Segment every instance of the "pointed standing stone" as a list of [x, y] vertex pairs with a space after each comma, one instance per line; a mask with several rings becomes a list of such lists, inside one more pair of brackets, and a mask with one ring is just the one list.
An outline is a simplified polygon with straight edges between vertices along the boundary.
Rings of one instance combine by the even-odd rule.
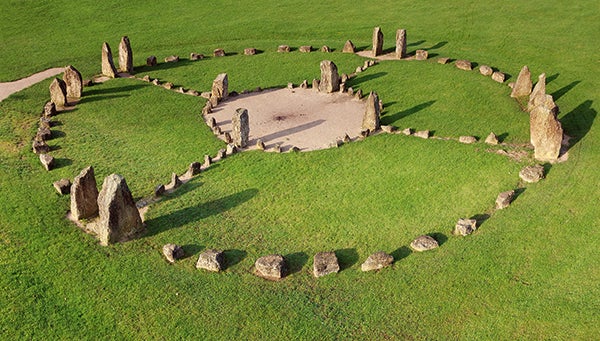
[[93, 167], [89, 166], [81, 171], [79, 175], [75, 177], [70, 191], [71, 193], [71, 215], [73, 219], [77, 220], [89, 218], [96, 216], [98, 213], [98, 203], [97, 205], [98, 192], [97, 185], [94, 173]]
[[362, 126], [361, 125], [362, 130], [367, 130], [373, 132], [380, 128], [380, 120], [379, 122], [380, 115], [380, 111], [378, 95], [374, 92], [370, 92], [365, 105], [365, 113], [363, 117]]
[[381, 55], [383, 50], [383, 39], [384, 37], [380, 27], [375, 27], [373, 31], [373, 48], [372, 52], [374, 57]]
[[248, 110], [243, 108], [238, 108], [232, 119], [232, 136], [233, 142], [237, 147], [241, 148], [245, 148], [248, 144], [249, 132], [249, 123]]
[[353, 44], [351, 40], [347, 40], [342, 50], [342, 53], [355, 53], [355, 45]]
[[563, 130], [560, 122], [558, 121], [557, 116], [559, 109], [554, 102], [551, 95], [538, 95], [533, 102], [533, 108], [530, 113], [530, 139], [531, 143], [534, 147], [534, 158], [541, 161], [554, 161], [558, 158], [563, 137]]
[[63, 76], [63, 80], [66, 85], [66, 97], [68, 98], [77, 99], [81, 98], [83, 85], [82, 84], [82, 77], [79, 71], [69, 64], [65, 69]]
[[531, 74], [527, 66], [524, 66], [521, 70], [518, 76], [511, 93], [510, 96], [514, 98], [522, 97], [527, 96], [531, 93], [532, 87]]
[[66, 85], [64, 81], [58, 78], [55, 78], [50, 85], [49, 88], [51, 100], [55, 105], [55, 106], [60, 108], [66, 106], [67, 102], [66, 97]]
[[110, 47], [107, 42], [104, 42], [102, 46], [102, 74], [108, 77], [113, 78], [117, 77], [117, 72], [114, 64], [113, 59], [112, 53]]
[[531, 111], [534, 107], [534, 101], [535, 103], [537, 97], [540, 96], [545, 96], [546, 94], [546, 75], [547, 74], [543, 73], [538, 77], [538, 81], [532, 91], [529, 98], [528, 107], [528, 111]]
[[121, 72], [125, 72], [131, 74], [133, 73], [133, 60], [132, 51], [129, 39], [127, 36], [122, 36], [119, 46], [119, 68]]
[[399, 60], [400, 59], [404, 58], [406, 55], [406, 30], [404, 29], [398, 29], [396, 35], [396, 56]]
[[333, 62], [328, 60], [325, 60], [320, 63], [321, 77], [319, 88], [320, 91], [330, 93], [337, 91], [339, 91], [339, 87], [340, 79], [338, 72], [337, 67]]
[[228, 98], [228, 77], [226, 73], [222, 73], [217, 76], [213, 82], [211, 94], [211, 98], [215, 98], [217, 102], [219, 102], [224, 99]]

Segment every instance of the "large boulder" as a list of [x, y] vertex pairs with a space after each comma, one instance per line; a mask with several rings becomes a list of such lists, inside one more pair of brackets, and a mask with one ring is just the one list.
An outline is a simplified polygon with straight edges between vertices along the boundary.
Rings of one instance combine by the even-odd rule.
[[222, 73], [217, 76], [213, 82], [212, 86], [211, 95], [211, 99], [215, 99], [217, 103], [224, 99], [228, 98], [228, 78], [227, 73]]
[[105, 178], [100, 192], [98, 196], [98, 203], [100, 219], [95, 228], [95, 231], [102, 245], [106, 245], [113, 243], [130, 239], [144, 231], [144, 227], [138, 210], [125, 180], [121, 175], [115, 174], [111, 174]]
[[163, 254], [168, 262], [172, 264], [173, 263], [177, 260], [182, 258], [186, 255], [182, 247], [178, 245], [174, 244], [167, 244], [165, 245], [164, 245], [162, 250]]
[[340, 76], [339, 76], [337, 67], [333, 61], [325, 60], [320, 63], [321, 79], [319, 85], [319, 90], [322, 92], [332, 93], [333, 92], [339, 91]]
[[391, 265], [394, 260], [393, 256], [388, 254], [383, 251], [378, 251], [367, 258], [365, 262], [361, 265], [361, 269], [363, 272], [382, 269], [383, 268]]
[[432, 237], [427, 235], [421, 235], [414, 240], [410, 243], [410, 247], [415, 251], [420, 252], [431, 250], [436, 248], [440, 246], [439, 245], [437, 241]]
[[74, 220], [86, 219], [94, 217], [98, 215], [99, 210], [97, 201], [98, 197], [98, 191], [93, 166], [88, 166], [81, 171], [79, 175], [75, 177], [70, 191], [71, 193], [71, 215]]
[[531, 93], [532, 89], [531, 73], [527, 66], [523, 66], [519, 74], [511, 92], [510, 96], [514, 98], [518, 98], [527, 96]]
[[316, 277], [321, 277], [333, 273], [339, 272], [340, 268], [337, 257], [334, 252], [320, 252], [315, 254], [314, 258], [313, 267], [313, 275]]
[[218, 272], [224, 269], [225, 265], [225, 259], [223, 251], [212, 249], [210, 249], [205, 251], [200, 254], [195, 266], [198, 269], [204, 269], [209, 271]]
[[406, 57], [406, 30], [404, 29], [398, 29], [396, 33], [396, 46], [395, 53], [396, 51], [396, 56], [399, 60]]
[[102, 46], [102, 73], [103, 75], [108, 77], [113, 78], [117, 77], [117, 71], [114, 64], [112, 53], [110, 47], [107, 42], [104, 42]]
[[540, 180], [544, 178], [544, 169], [542, 165], [535, 165], [533, 166], [528, 166], [523, 168], [519, 173], [519, 177], [524, 181], [528, 183], [536, 183], [540, 181]]
[[62, 80], [58, 78], [54, 78], [49, 87], [50, 94], [51, 100], [57, 107], [64, 107], [67, 105], [66, 90], [66, 83]]
[[460, 219], [459, 219], [455, 226], [453, 233], [454, 235], [458, 235], [463, 236], [469, 235], [474, 232], [477, 228], [477, 221], [474, 219], [466, 219], [462, 218]]
[[245, 148], [248, 144], [250, 127], [249, 126], [249, 121], [248, 110], [243, 108], [238, 108], [232, 118], [232, 136], [233, 142], [237, 147], [241, 148]]
[[559, 110], [553, 100], [551, 95], [538, 95], [533, 102], [533, 107], [530, 113], [530, 140], [534, 148], [535, 159], [542, 161], [556, 161], [559, 155], [563, 138], [563, 130], [561, 124], [557, 118]]
[[367, 99], [365, 106], [365, 111], [362, 122], [361, 130], [367, 130], [373, 132], [380, 128], [380, 112], [379, 99], [376, 93], [371, 91]]
[[82, 77], [80, 73], [76, 68], [70, 65], [65, 68], [63, 76], [63, 80], [66, 86], [66, 97], [68, 98], [77, 99], [81, 98], [83, 86], [82, 81]]
[[273, 255], [263, 256], [256, 260], [255, 264], [256, 274], [261, 277], [272, 280], [277, 280], [282, 278], [286, 275], [287, 269], [287, 265], [285, 260], [282, 255], [275, 254]]
[[119, 67], [120, 71], [125, 72], [131, 74], [133, 73], [133, 58], [131, 46], [129, 38], [126, 36], [122, 36], [119, 46]]

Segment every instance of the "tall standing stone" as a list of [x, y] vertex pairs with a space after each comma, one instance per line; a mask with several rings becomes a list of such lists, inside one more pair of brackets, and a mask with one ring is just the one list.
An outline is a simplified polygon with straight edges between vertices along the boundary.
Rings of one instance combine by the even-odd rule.
[[530, 139], [531, 143], [534, 147], [534, 158], [541, 161], [556, 161], [559, 155], [563, 136], [563, 130], [560, 122], [558, 121], [557, 116], [559, 109], [554, 102], [551, 95], [540, 95], [535, 98], [533, 105], [534, 106], [530, 113]]
[[83, 85], [82, 84], [82, 77], [80, 73], [76, 68], [70, 65], [65, 68], [63, 76], [63, 80], [66, 85], [66, 97], [68, 98], [77, 99], [81, 98]]
[[66, 85], [64, 81], [58, 78], [55, 78], [50, 85], [49, 88], [51, 100], [55, 105], [57, 107], [62, 107], [66, 106], [67, 102], [66, 95]]
[[524, 66], [521, 70], [518, 76], [510, 95], [511, 97], [516, 98], [527, 96], [531, 93], [532, 89], [531, 73], [527, 66]]
[[383, 34], [380, 27], [375, 27], [373, 31], [373, 48], [372, 52], [374, 57], [381, 55], [383, 51]]
[[113, 78], [117, 77], [117, 71], [114, 64], [112, 54], [110, 47], [107, 42], [104, 42], [102, 46], [102, 74], [108, 77]]
[[125, 180], [121, 175], [115, 174], [111, 174], [105, 178], [103, 185], [98, 197], [99, 214], [100, 220], [94, 229], [101, 243], [105, 245], [129, 239], [143, 231], [144, 227], [138, 210]]
[[132, 51], [129, 38], [126, 36], [122, 36], [119, 46], [119, 71], [124, 72], [131, 74], [133, 73], [133, 58]]
[[212, 85], [211, 98], [215, 98], [217, 103], [224, 99], [228, 98], [228, 77], [226, 73], [221, 73], [214, 80]]
[[403, 59], [406, 55], [406, 30], [404, 29], [398, 29], [396, 33], [396, 57], [399, 59]]
[[237, 108], [236, 112], [232, 118], [232, 125], [233, 135], [232, 137], [234, 145], [239, 148], [244, 148], [247, 146], [249, 137], [249, 121], [248, 110], [243, 108]]
[[540, 96], [545, 96], [546, 94], [546, 75], [547, 74], [543, 73], [538, 77], [538, 81], [532, 91], [529, 98], [528, 107], [528, 111], [531, 111], [534, 107], [534, 101], [535, 103], [537, 97]]
[[73, 219], [77, 220], [95, 217], [99, 211], [97, 202], [98, 196], [98, 190], [93, 168], [94, 167], [90, 166], [81, 171], [79, 175], [75, 177], [72, 185], [71, 186], [71, 215]]
[[333, 62], [328, 60], [325, 60], [320, 63], [321, 77], [319, 88], [320, 91], [330, 93], [334, 92], [339, 91], [339, 87], [340, 79], [338, 72], [337, 67]]
[[365, 112], [363, 117], [362, 126], [362, 130], [367, 130], [371, 132], [375, 131], [380, 128], [380, 109], [378, 96], [375, 92], [370, 92], [366, 102], [365, 108]]

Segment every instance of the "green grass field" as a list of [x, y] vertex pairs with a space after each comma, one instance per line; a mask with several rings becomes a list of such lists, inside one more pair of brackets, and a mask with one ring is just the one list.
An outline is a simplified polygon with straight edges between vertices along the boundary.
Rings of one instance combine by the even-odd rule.
[[[364, 59], [339, 52], [348, 38], [361, 48], [370, 48], [372, 27], [382, 26], [386, 49], [392, 49], [396, 28], [407, 28], [410, 51], [427, 48], [431, 57], [427, 62], [384, 61], [353, 78], [349, 85], [364, 92], [377, 91], [386, 106], [381, 121], [401, 128], [428, 129], [443, 137], [501, 135], [505, 142], [521, 144], [529, 140], [528, 117], [509, 96], [510, 88], [478, 74], [435, 63], [439, 55], [499, 68], [514, 81], [522, 65], [529, 65], [535, 79], [541, 71], [548, 75], [547, 89], [561, 109], [559, 116], [566, 133], [573, 138], [567, 162], [547, 166], [547, 178], [536, 184], [521, 185], [517, 172], [533, 160], [516, 161], [487, 151], [486, 144], [463, 145], [456, 141], [426, 140], [400, 135], [380, 135], [332, 149], [302, 153], [247, 152], [224, 159], [151, 207], [146, 216], [147, 233], [135, 241], [103, 247], [64, 218], [70, 197], [57, 195], [51, 184], [62, 177], [74, 178], [84, 166], [94, 165], [98, 182], [111, 173], [123, 174], [135, 198], [150, 196], [156, 184], [168, 182], [171, 172], [184, 173], [188, 164], [224, 147], [203, 122], [200, 112], [205, 99], [178, 94], [137, 80], [117, 79], [84, 89], [84, 96], [75, 110], [58, 114], [50, 143], [59, 167], [47, 173], [30, 149], [42, 107], [48, 99], [49, 79], [0, 101], [0, 335], [2, 339], [340, 339], [503, 339], [595, 339], [599, 333], [600, 258], [598, 254], [600, 131], [597, 124], [599, 73], [597, 52], [600, 15], [595, 2], [579, 0], [566, 4], [550, 1], [487, 3], [461, 1], [452, 3], [391, 1], [327, 4], [316, 1], [202, 2], [73, 2], [61, 1], [5, 1], [0, 7], [0, 81], [12, 81], [49, 67], [73, 64], [88, 78], [100, 72], [100, 46], [108, 40], [116, 57], [120, 36], [128, 35], [132, 43], [137, 76], [149, 75], [185, 87], [207, 92], [217, 73], [228, 72], [231, 90], [278, 87], [319, 77], [319, 61], [333, 59], [342, 73], [351, 73]], [[254, 260], [270, 253], [282, 253], [290, 263], [291, 275], [276, 283], [252, 275]], [[229, 267], [219, 275], [194, 269], [199, 252], [209, 248], [225, 249]], [[343, 271], [318, 279], [312, 276], [312, 257], [316, 252], [335, 250]], [[374, 273], [361, 273], [360, 265], [368, 255], [383, 249], [397, 259], [393, 266]], [[492, 214], [471, 237], [455, 237], [450, 232], [458, 218]], [[426, 253], [412, 253], [407, 245], [420, 234], [432, 234], [442, 246]], [[275, 53], [279, 44], [332, 46], [334, 53]], [[182, 245], [189, 257], [169, 266], [160, 252], [166, 242]], [[508, 209], [492, 212], [497, 193], [518, 187], [520, 194]], [[180, 63], [145, 67], [146, 56], [155, 55], [160, 60], [173, 53], [183, 57]], [[188, 62], [189, 52], [209, 54], [219, 46], [233, 55]], [[255, 47], [263, 52], [255, 56], [243, 56], [244, 47]]]

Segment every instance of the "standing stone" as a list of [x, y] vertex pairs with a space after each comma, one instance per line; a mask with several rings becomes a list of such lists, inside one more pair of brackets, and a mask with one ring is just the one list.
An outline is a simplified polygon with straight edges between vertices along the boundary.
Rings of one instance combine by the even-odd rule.
[[82, 77], [79, 71], [69, 64], [65, 69], [63, 76], [63, 80], [66, 85], [66, 97], [68, 98], [77, 99], [81, 98], [83, 85], [82, 84]]
[[98, 190], [93, 168], [92, 166], [89, 166], [82, 170], [79, 175], [75, 177], [70, 191], [71, 193], [71, 215], [73, 219], [77, 220], [95, 217], [97, 215], [99, 210], [97, 201], [98, 197]]
[[373, 57], [375, 57], [381, 55], [383, 51], [383, 41], [384, 37], [380, 27], [375, 27], [373, 31], [373, 36], [372, 40], [373, 44], [372, 51]]
[[240, 148], [244, 148], [247, 146], [249, 135], [249, 121], [248, 110], [243, 108], [238, 108], [232, 118], [232, 136], [233, 142], [236, 146]]
[[107, 42], [104, 42], [102, 46], [102, 74], [108, 77], [113, 78], [117, 77], [117, 71], [114, 64], [113, 59], [112, 53], [110, 47]]
[[209, 271], [218, 272], [224, 269], [225, 264], [225, 259], [223, 251], [212, 249], [210, 249], [205, 251], [200, 254], [195, 266], [198, 269], [204, 269]]
[[530, 111], [535, 107], [534, 103], [539, 96], [545, 96], [546, 94], [546, 75], [547, 74], [543, 73], [538, 77], [538, 81], [532, 91], [529, 98], [528, 105], [528, 111]]
[[334, 92], [339, 91], [339, 87], [340, 79], [338, 72], [337, 67], [333, 62], [328, 60], [325, 60], [320, 63], [321, 77], [319, 88], [320, 91], [330, 93]]
[[421, 235], [411, 242], [410, 245], [411, 249], [415, 251], [420, 252], [431, 250], [436, 248], [440, 246], [439, 245], [437, 241], [432, 237], [427, 235]]
[[367, 130], [373, 132], [380, 128], [380, 109], [378, 96], [375, 92], [370, 92], [365, 105], [365, 111], [362, 122], [361, 130]]
[[116, 174], [111, 174], [105, 178], [102, 188], [98, 196], [98, 203], [100, 220], [97, 225], [95, 231], [102, 245], [108, 245], [108, 244], [129, 239], [142, 232], [144, 228], [139, 212], [124, 178], [120, 175]]
[[49, 118], [56, 115], [57, 114], [56, 105], [51, 101], [50, 101], [46, 103], [43, 110], [43, 118]]
[[228, 77], [226, 73], [220, 73], [215, 79], [212, 84], [211, 99], [215, 98], [217, 102], [219, 102], [224, 99], [228, 98]]
[[169, 263], [173, 264], [178, 259], [182, 259], [185, 255], [185, 253], [182, 247], [178, 245], [174, 244], [167, 244], [165, 245], [164, 245], [162, 250], [163, 254]]
[[559, 110], [553, 100], [551, 95], [540, 95], [533, 100], [533, 108], [530, 113], [530, 139], [531, 143], [534, 147], [534, 158], [541, 161], [554, 161], [558, 158], [563, 138], [563, 130], [560, 122], [558, 121], [557, 116]]
[[321, 277], [333, 273], [339, 272], [340, 268], [337, 257], [334, 252], [319, 252], [314, 256], [313, 269], [313, 275], [316, 277]]
[[493, 71], [492, 78], [493, 80], [499, 83], [503, 83], [505, 79], [505, 74], [501, 72], [497, 71], [495, 71], [494, 73]]
[[119, 46], [119, 68], [121, 72], [125, 72], [131, 74], [133, 73], [133, 58], [132, 51], [129, 39], [127, 36], [122, 36]]
[[70, 189], [72, 185], [70, 180], [66, 178], [63, 178], [53, 183], [54, 188], [56, 189], [59, 194], [63, 195], [68, 194], [70, 193]]
[[510, 97], [517, 98], [527, 96], [531, 93], [532, 87], [531, 74], [527, 66], [524, 66], [521, 70], [513, 87]]
[[415, 53], [415, 60], [427, 60], [428, 58], [428, 51], [424, 50], [416, 50]]
[[51, 155], [45, 154], [40, 154], [39, 157], [40, 161], [46, 170], [49, 171], [53, 169], [55, 164], [55, 159]]
[[149, 56], [146, 60], [146, 65], [149, 66], [155, 66], [157, 63], [157, 57], [155, 56]]
[[67, 102], [66, 95], [66, 85], [64, 81], [58, 78], [55, 78], [50, 85], [49, 88], [51, 100], [57, 107], [62, 107], [66, 106]]
[[343, 50], [342, 48], [342, 53], [355, 53], [356, 48], [355, 47], [351, 40], [347, 40], [344, 45]]
[[470, 61], [466, 60], [458, 60], [455, 62], [455, 66], [461, 70], [470, 71], [472, 70], [472, 65]]
[[287, 269], [287, 265], [283, 256], [276, 254], [261, 257], [255, 261], [255, 266], [256, 272], [258, 276], [268, 279], [273, 280], [277, 280], [282, 278], [286, 275]]
[[499, 142], [497, 136], [492, 132], [486, 137], [485, 142], [486, 144], [495, 145], [497, 145]]
[[361, 269], [363, 272], [375, 270], [378, 270], [391, 265], [395, 259], [390, 255], [382, 251], [379, 251], [369, 256], [363, 264], [361, 265]]
[[458, 235], [465, 236], [470, 234], [474, 232], [477, 228], [477, 221], [474, 219], [466, 219], [462, 218], [458, 220], [458, 221], [453, 232], [454, 235]]
[[399, 60], [406, 57], [406, 30], [404, 29], [398, 29], [396, 33], [396, 56]]
[[509, 191], [503, 192], [499, 194], [495, 202], [496, 206], [496, 209], [503, 209], [509, 206], [514, 198], [515, 193], [514, 189]]

